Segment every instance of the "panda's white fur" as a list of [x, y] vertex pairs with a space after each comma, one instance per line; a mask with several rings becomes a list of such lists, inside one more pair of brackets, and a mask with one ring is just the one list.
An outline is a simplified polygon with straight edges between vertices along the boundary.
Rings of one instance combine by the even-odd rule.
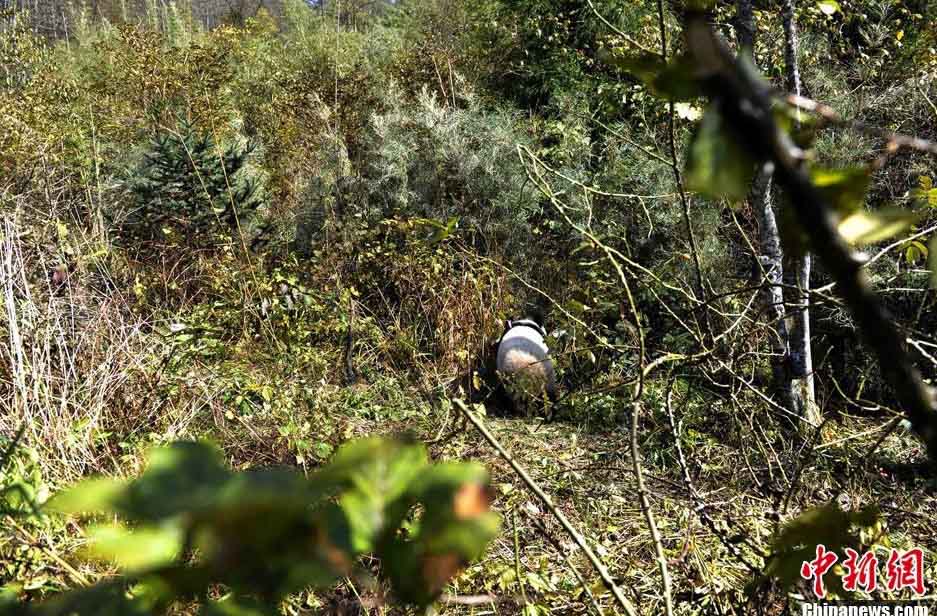
[[506, 323], [506, 329], [498, 345], [496, 367], [507, 392], [518, 407], [525, 408], [538, 401], [543, 401], [545, 395], [553, 399], [556, 392], [556, 379], [554, 366], [549, 356], [549, 350], [544, 341], [545, 333], [542, 327], [532, 320], [520, 320]]

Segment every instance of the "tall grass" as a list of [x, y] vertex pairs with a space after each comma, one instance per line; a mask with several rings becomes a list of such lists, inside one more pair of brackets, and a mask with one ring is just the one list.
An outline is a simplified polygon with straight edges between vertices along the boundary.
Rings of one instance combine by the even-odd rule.
[[129, 406], [124, 396], [141, 362], [148, 358], [145, 320], [131, 316], [122, 293], [100, 294], [72, 280], [78, 275], [64, 275], [22, 239], [27, 236], [22, 210], [14, 209], [1, 214], [0, 271], [3, 307], [0, 317], [0, 329], [5, 335], [5, 344], [0, 345], [0, 374], [0, 433], [14, 433], [19, 425], [25, 426], [25, 443], [38, 451], [45, 475], [53, 481], [71, 481], [91, 471], [114, 470], [118, 467], [111, 451], [102, 446], [108, 432], [125, 421], [121, 411]]

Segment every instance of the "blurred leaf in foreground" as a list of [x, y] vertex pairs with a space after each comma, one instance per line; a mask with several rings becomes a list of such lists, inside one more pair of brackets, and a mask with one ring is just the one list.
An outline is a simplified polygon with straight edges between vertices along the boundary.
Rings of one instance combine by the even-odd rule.
[[726, 127], [719, 111], [714, 107], [709, 107], [706, 111], [689, 149], [686, 170], [688, 187], [712, 198], [727, 198], [733, 201], [741, 201], [747, 196], [755, 170], [753, 161], [731, 135]]
[[[135, 610], [156, 613], [177, 598], [197, 596], [209, 585], [222, 583], [238, 596], [263, 596], [263, 604], [246, 604], [233, 599], [203, 605], [203, 614], [266, 614], [282, 597], [307, 587], [325, 587], [351, 572], [361, 555], [372, 553], [379, 557], [399, 599], [421, 605], [431, 603], [454, 575], [473, 560], [479, 558], [498, 531], [500, 520], [489, 508], [487, 472], [479, 465], [460, 463], [430, 464], [424, 445], [372, 437], [339, 448], [332, 462], [307, 478], [295, 472], [275, 468], [233, 473], [224, 467], [220, 451], [203, 443], [183, 442], [152, 451], [145, 472], [135, 480], [88, 479], [53, 500], [50, 509], [61, 512], [117, 515], [123, 521], [92, 527], [87, 554], [113, 562], [136, 579], [135, 601], [112, 589], [108, 595], [119, 607], [115, 613], [133, 614]], [[87, 594], [72, 593], [51, 599], [38, 614], [104, 614], [112, 612], [88, 609]]]

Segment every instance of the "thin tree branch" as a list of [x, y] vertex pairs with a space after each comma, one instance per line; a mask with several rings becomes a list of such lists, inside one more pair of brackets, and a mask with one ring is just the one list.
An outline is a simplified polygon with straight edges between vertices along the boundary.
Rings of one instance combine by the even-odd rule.
[[706, 510], [706, 504], [702, 502], [690, 476], [688, 465], [682, 449], [678, 428], [674, 416], [672, 405], [672, 399], [674, 380], [671, 380], [668, 386], [665, 402], [672, 435], [675, 441], [679, 464], [682, 472], [682, 476], [687, 492], [695, 506], [693, 510], [710, 530], [717, 537], [727, 550], [753, 574], [760, 574], [759, 568], [748, 562], [737, 545], [728, 539], [718, 528], [715, 521]]
[[544, 538], [553, 546], [562, 557], [585, 593], [598, 616], [604, 616], [604, 612], [591, 589], [576, 566], [572, 562], [567, 551], [547, 530], [541, 521], [535, 518], [527, 512], [522, 510], [531, 521]]
[[636, 400], [632, 405], [631, 438], [631, 448], [633, 468], [636, 481], [639, 504], [652, 537], [659, 568], [662, 576], [664, 604], [667, 616], [673, 616], [673, 606], [671, 590], [671, 581], [668, 569], [666, 555], [662, 543], [661, 536], [654, 517], [644, 484], [641, 463], [641, 457], [638, 438], [638, 429], [640, 413], [642, 405], [640, 400]]
[[607, 20], [596, 8], [592, 1], [593, 0], [587, 0], [588, 3], [593, 12], [610, 30], [633, 46], [649, 54], [658, 55], [656, 52], [640, 43]]
[[[671, 159], [671, 165], [675, 183], [679, 193], [683, 212], [684, 224], [686, 228], [690, 245], [697, 279], [698, 293], [702, 301], [706, 301], [706, 290], [704, 284], [703, 276], [698, 247], [690, 218], [689, 203], [678, 162], [676, 146], [674, 118], [675, 114], [674, 103], [671, 99], [668, 103], [668, 135], [669, 151]], [[664, 15], [663, 0], [657, 0], [657, 7], [661, 44], [661, 55], [666, 62], [668, 55], [667, 46], [666, 27]], [[704, 322], [708, 324], [708, 316], [704, 315]]]
[[901, 149], [909, 149], [937, 156], [937, 142], [898, 133], [872, 126], [860, 121], [844, 119], [834, 110], [829, 106], [798, 94], [781, 93], [773, 89], [772, 94], [783, 96], [786, 102], [792, 106], [818, 115], [829, 124], [851, 129], [855, 131], [885, 139], [888, 143], [885, 150], [890, 154], [894, 153]]

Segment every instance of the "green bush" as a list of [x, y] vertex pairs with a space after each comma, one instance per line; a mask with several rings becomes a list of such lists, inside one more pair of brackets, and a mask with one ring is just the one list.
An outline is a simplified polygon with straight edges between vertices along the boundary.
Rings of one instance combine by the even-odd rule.
[[245, 173], [245, 166], [254, 146], [243, 146], [233, 143], [217, 148], [210, 133], [200, 133], [192, 124], [182, 121], [177, 131], [160, 131], [153, 140], [140, 166], [127, 183], [136, 205], [118, 223], [118, 236], [123, 243], [145, 249], [184, 244], [190, 248], [213, 248], [241, 237], [245, 224], [261, 203], [258, 183]]
[[368, 216], [393, 217], [419, 217], [445, 221], [457, 216], [462, 236], [475, 245], [499, 252], [524, 255], [532, 232], [530, 221], [539, 211], [539, 199], [534, 187], [527, 181], [524, 169], [517, 155], [517, 144], [530, 142], [509, 110], [485, 108], [477, 98], [466, 92], [459, 107], [453, 107], [425, 88], [413, 102], [397, 87], [386, 93], [386, 112], [372, 116], [368, 158], [365, 174], [369, 184]]

